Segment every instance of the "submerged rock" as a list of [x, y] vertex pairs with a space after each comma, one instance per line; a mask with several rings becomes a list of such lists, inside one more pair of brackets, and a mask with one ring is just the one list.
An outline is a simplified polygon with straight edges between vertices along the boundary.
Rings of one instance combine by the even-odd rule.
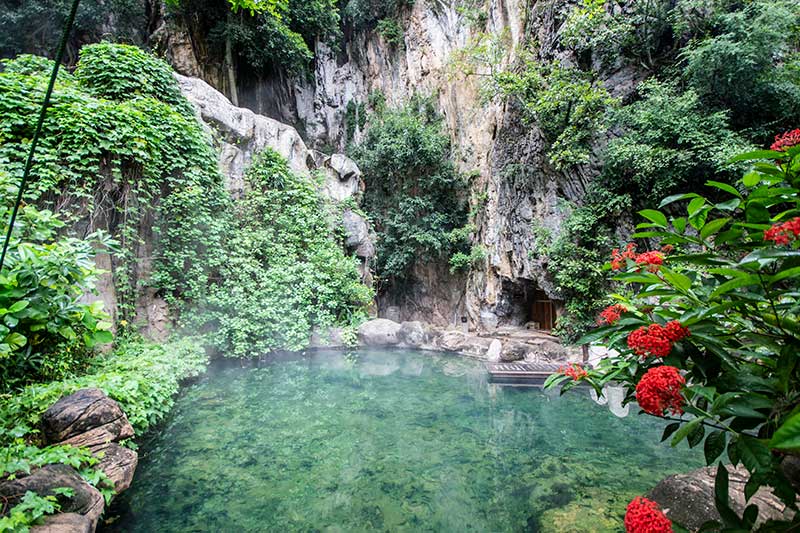
[[78, 447], [85, 446], [98, 446], [132, 437], [134, 431], [125, 414], [116, 402], [108, 397], [98, 388], [83, 389], [61, 399], [47, 409], [42, 416], [42, 427], [46, 442], [50, 444], [67, 444]]
[[[697, 531], [706, 521], [721, 520], [714, 503], [714, 486], [716, 467], [706, 467], [684, 474], [678, 474], [667, 477], [652, 489], [647, 497], [657, 502], [670, 520], [692, 531]], [[762, 486], [746, 504], [756, 504], [759, 510], [758, 525], [770, 519], [791, 520], [794, 514], [768, 489]], [[729, 467], [729, 489], [731, 507], [740, 517], [746, 507], [745, 502], [744, 487], [750, 476], [744, 467]]]
[[395, 345], [399, 343], [399, 333], [401, 328], [400, 324], [391, 320], [379, 318], [365, 322], [358, 328], [358, 334], [360, 342], [367, 346], [376, 346]]

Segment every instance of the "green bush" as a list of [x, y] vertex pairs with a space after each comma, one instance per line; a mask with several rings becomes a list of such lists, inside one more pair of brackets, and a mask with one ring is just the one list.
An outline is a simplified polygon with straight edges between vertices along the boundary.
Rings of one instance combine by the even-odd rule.
[[730, 156], [747, 148], [748, 144], [729, 127], [728, 113], [709, 111], [693, 90], [680, 92], [675, 85], [649, 80], [637, 87], [641, 99], [621, 108], [614, 113], [612, 121], [622, 132], [621, 136], [610, 141], [604, 159], [604, 166], [601, 178], [605, 187], [630, 194], [638, 202], [653, 202], [677, 189], [698, 187], [712, 175], [730, 181], [732, 170], [724, 164]]
[[41, 414], [61, 397], [84, 388], [99, 388], [119, 403], [138, 435], [142, 435], [147, 429], [158, 422], [169, 412], [181, 381], [199, 374], [205, 370], [207, 358], [204, 350], [197, 341], [188, 338], [157, 345], [150, 342], [133, 339], [121, 339], [113, 353], [93, 358], [83, 375], [49, 383], [30, 385], [11, 395], [0, 396], [0, 445], [9, 445], [22, 437], [34, 442], [38, 441], [38, 425]]
[[193, 111], [189, 103], [183, 98], [174, 78], [172, 68], [163, 61], [135, 46], [115, 44], [104, 42], [81, 48], [78, 66], [74, 72], [74, 76], [80, 86], [89, 94], [95, 97], [120, 101], [131, 100], [137, 97], [150, 97], [175, 107], [191, 115]]
[[795, 127], [800, 116], [800, 58], [797, 51], [800, 44], [800, 4], [793, 0], [762, 0], [744, 4], [740, 9], [727, 12], [717, 12], [709, 18], [709, 35], [692, 41], [679, 54], [685, 65], [683, 74], [689, 85], [700, 97], [705, 104], [713, 108], [730, 110], [731, 121], [737, 129], [747, 129], [761, 141], [766, 141], [771, 130]]
[[418, 260], [447, 262], [453, 253], [467, 251], [463, 245], [455, 246], [450, 237], [451, 230], [462, 227], [467, 223], [466, 184], [451, 160], [449, 138], [443, 133], [441, 123], [431, 106], [420, 101], [371, 117], [364, 141], [354, 149], [354, 156], [363, 172], [366, 183], [364, 207], [374, 222], [378, 234], [376, 268], [378, 275], [390, 284], [409, 281], [413, 264]]
[[589, 74], [575, 68], [565, 67], [555, 63], [543, 64], [529, 60], [519, 71], [502, 71], [494, 75], [494, 83], [499, 94], [516, 98], [522, 106], [524, 119], [530, 124], [534, 124], [540, 128], [550, 145], [548, 149], [549, 160], [557, 169], [588, 162], [593, 142], [605, 129], [606, 110], [614, 105], [615, 101], [604, 87], [593, 80]]
[[224, 247], [225, 260], [218, 271], [219, 282], [209, 287], [206, 295], [187, 308], [184, 318], [190, 328], [210, 332], [207, 336], [209, 344], [228, 357], [258, 356], [275, 349], [301, 349], [307, 346], [312, 327], [352, 323], [364, 316], [365, 306], [372, 300], [372, 292], [360, 282], [356, 258], [346, 256], [332, 234], [332, 226], [341, 223], [331, 218], [333, 214], [321, 197], [313, 181], [289, 171], [286, 160], [270, 149], [261, 153], [246, 172], [247, 192], [235, 205], [233, 214], [225, 220], [228, 234]]
[[[96, 248], [113, 244], [102, 234], [93, 234], [82, 240], [57, 235], [65, 225], [51, 212], [28, 205], [22, 207], [17, 218], [0, 282], [0, 394], [30, 382], [60, 378], [77, 369], [91, 356], [95, 344], [112, 342], [109, 318], [102, 310], [102, 302], [82, 303], [84, 294], [93, 290], [98, 273], [94, 263]], [[16, 186], [0, 168], [0, 216], [4, 222], [2, 230], [4, 240], [16, 193]]]
[[[204, 131], [181, 96], [169, 65], [130, 47], [105, 44], [84, 46], [76, 77], [64, 71], [54, 89], [25, 200], [55, 210], [68, 225], [94, 218], [108, 221], [108, 229], [121, 244], [113, 275], [119, 294], [121, 318], [131, 318], [137, 292], [135, 259], [140, 242], [140, 228], [152, 226], [156, 235], [152, 284], [169, 296], [202, 294], [214, 265], [222, 231], [217, 213], [226, 211], [229, 200], [216, 164], [216, 156]], [[0, 86], [0, 165], [15, 181], [21, 178], [28, 145], [47, 83], [46, 62], [26, 56], [1, 62]], [[126, 206], [119, 212], [109, 205], [107, 190], [114, 190], [116, 205]], [[132, 78], [137, 71], [146, 75], [137, 85]]]
[[342, 11], [344, 19], [350, 24], [358, 29], [366, 27], [376, 23], [381, 20], [389, 18], [396, 18], [402, 10], [410, 7], [414, 5], [415, 0], [344, 0]]

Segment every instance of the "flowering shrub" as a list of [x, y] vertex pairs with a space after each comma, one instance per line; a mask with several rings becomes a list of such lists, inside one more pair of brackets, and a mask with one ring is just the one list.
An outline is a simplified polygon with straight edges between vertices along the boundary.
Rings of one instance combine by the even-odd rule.
[[658, 366], [649, 369], [641, 379], [636, 387], [635, 397], [642, 410], [649, 414], [660, 416], [668, 411], [674, 414], [682, 414], [685, 401], [680, 391], [685, 384], [685, 379], [677, 368], [670, 366]]
[[587, 372], [581, 365], [576, 363], [572, 363], [572, 364], [560, 367], [558, 371], [559, 373], [572, 379], [573, 381], [577, 381], [587, 376]]
[[613, 304], [605, 309], [601, 312], [597, 321], [598, 325], [606, 324], [611, 325], [617, 322], [621, 317], [621, 316], [626, 310], [624, 307], [618, 304]]
[[775, 142], [771, 145], [770, 149], [774, 151], [785, 151], [789, 148], [800, 145], [800, 129], [796, 129], [775, 136]]
[[[625, 402], [636, 402], [644, 413], [670, 420], [662, 436], [674, 445], [686, 440], [691, 448], [702, 444], [707, 464], [742, 464], [751, 474], [744, 491], [747, 499], [765, 485], [790, 508], [796, 510], [797, 492], [784, 470], [788, 456], [800, 455], [800, 292], [797, 287], [800, 274], [800, 148], [791, 132], [778, 138], [780, 150], [762, 150], [733, 157], [730, 162], [752, 162], [752, 169], [735, 185], [709, 180], [716, 201], [692, 192], [664, 198], [660, 207], [684, 201], [686, 209], [670, 208], [670, 214], [652, 208], [639, 212], [646, 220], [632, 237], [660, 243], [660, 251], [635, 254], [636, 244], [614, 251], [608, 266], [621, 289], [611, 297], [617, 302], [600, 315], [599, 327], [582, 338], [579, 343], [601, 342], [619, 353], [600, 361], [596, 368], [587, 368], [580, 379], [601, 394], [604, 386], [612, 381], [626, 388]], [[750, 504], [740, 516], [729, 505], [727, 468], [717, 468], [715, 501], [722, 521], [703, 530], [754, 531], [759, 509]], [[640, 498], [631, 503], [625, 520], [628, 531], [670, 531], [668, 521], [659, 520], [660, 511]], [[565, 371], [549, 378], [548, 386], [563, 384], [562, 392], [577, 385]], [[767, 520], [758, 531], [787, 531], [787, 524]], [[800, 525], [800, 516], [792, 525]]]
[[670, 533], [673, 531], [671, 522], [661, 511], [656, 503], [645, 498], [637, 497], [628, 505], [624, 522], [627, 533]]

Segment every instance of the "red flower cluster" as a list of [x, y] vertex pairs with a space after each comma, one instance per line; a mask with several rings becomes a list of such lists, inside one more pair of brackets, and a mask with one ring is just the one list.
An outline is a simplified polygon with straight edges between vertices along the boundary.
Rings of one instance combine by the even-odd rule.
[[776, 151], [785, 151], [790, 148], [799, 144], [800, 144], [800, 129], [796, 129], [775, 136], [775, 142], [771, 145], [770, 149]]
[[663, 264], [664, 258], [664, 253], [668, 253], [672, 249], [662, 248], [662, 252], [656, 251], [649, 251], [639, 254], [635, 252], [636, 245], [630, 242], [622, 252], [618, 249], [612, 250], [611, 264], [612, 270], [622, 270], [627, 264], [627, 260], [633, 261], [640, 266], [647, 266], [647, 270], [651, 272], [658, 271], [659, 266]]
[[577, 381], [588, 375], [587, 371], [578, 363], [572, 363], [572, 364], [560, 367], [558, 372], [564, 375], [569, 377], [575, 381]]
[[658, 272], [659, 266], [663, 264], [664, 257], [662, 253], [658, 251], [649, 251], [638, 255], [635, 259], [636, 264], [642, 266], [647, 266], [647, 270], [651, 272]]
[[620, 270], [626, 266], [626, 262], [628, 259], [635, 260], [636, 256], [635, 250], [636, 246], [635, 243], [629, 243], [624, 251], [622, 252], [618, 249], [612, 250], [611, 266], [613, 270]]
[[628, 505], [624, 521], [626, 533], [672, 533], [673, 531], [671, 522], [659, 508], [657, 503], [651, 500], [641, 497], [636, 497]]
[[773, 225], [772, 227], [764, 232], [764, 239], [767, 240], [773, 241], [778, 245], [785, 245], [800, 236], [800, 217], [796, 217], [783, 223]]
[[681, 394], [681, 389], [685, 383], [685, 379], [679, 372], [677, 368], [670, 366], [658, 366], [648, 370], [637, 385], [635, 396], [640, 407], [647, 413], [661, 417], [667, 410], [674, 414], [682, 414], [685, 401]]
[[599, 325], [606, 324], [611, 325], [617, 322], [621, 318], [621, 314], [626, 311], [626, 308], [619, 304], [615, 304], [608, 307], [601, 312], [597, 321]]
[[629, 334], [627, 341], [628, 345], [637, 355], [655, 357], [666, 357], [670, 353], [673, 343], [681, 340], [690, 335], [689, 329], [684, 327], [677, 321], [671, 321], [664, 326], [655, 323], [648, 326], [642, 326]]

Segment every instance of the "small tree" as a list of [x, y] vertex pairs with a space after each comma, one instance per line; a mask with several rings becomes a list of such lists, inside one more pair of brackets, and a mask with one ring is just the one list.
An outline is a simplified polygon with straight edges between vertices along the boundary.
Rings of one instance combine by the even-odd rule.
[[[637, 253], [635, 244], [614, 252], [609, 266], [624, 290], [609, 297], [616, 302], [600, 314], [599, 327], [580, 340], [583, 344], [600, 341], [620, 354], [602, 360], [594, 370], [571, 367], [548, 380], [548, 386], [563, 384], [563, 392], [582, 380], [601, 393], [603, 386], [613, 381], [627, 388], [626, 402], [637, 402], [644, 413], [670, 420], [663, 433], [673, 446], [686, 439], [691, 448], [702, 443], [707, 464], [716, 463], [725, 452], [732, 465], [742, 464], [751, 474], [744, 491], [748, 500], [761, 486], [767, 486], [791, 508], [796, 510], [797, 492], [784, 474], [783, 465], [788, 457], [800, 453], [800, 220], [800, 129], [777, 137], [772, 149], [745, 153], [730, 161], [754, 161], [753, 167], [736, 186], [710, 180], [707, 184], [730, 198], [717, 204], [694, 192], [664, 198], [660, 207], [688, 200], [685, 216], [669, 216], [662, 211], [648, 209], [639, 213], [649, 221], [640, 224], [634, 238], [660, 240], [660, 249]], [[749, 505], [740, 517], [729, 507], [727, 468], [717, 468], [716, 505], [723, 522], [710, 528], [719, 531], [755, 530], [758, 508]], [[670, 531], [652, 502], [639, 498], [631, 503], [626, 520], [627, 531]], [[787, 524], [769, 521], [760, 525], [758, 531], [786, 531]], [[800, 516], [792, 524], [800, 525]]]

